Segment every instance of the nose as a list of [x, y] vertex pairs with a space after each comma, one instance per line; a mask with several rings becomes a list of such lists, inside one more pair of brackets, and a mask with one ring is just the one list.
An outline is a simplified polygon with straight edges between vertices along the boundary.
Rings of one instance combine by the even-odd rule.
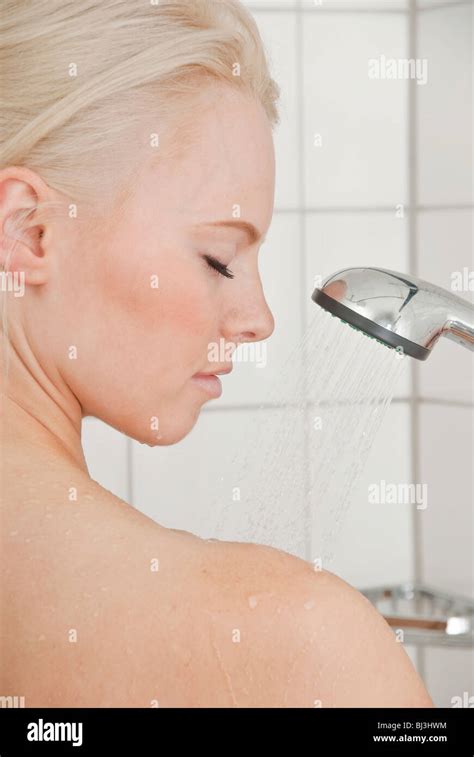
[[[227, 341], [237, 344], [244, 342], [259, 342], [270, 337], [275, 329], [275, 320], [266, 300], [263, 290], [262, 283], [258, 269], [258, 265], [254, 265], [252, 273], [240, 280], [240, 286], [227, 290], [227, 305], [221, 325], [223, 335]], [[233, 294], [229, 301], [229, 292]]]
[[264, 307], [259, 312], [258, 316], [254, 317], [251, 329], [242, 331], [238, 340], [240, 342], [251, 342], [264, 340], [270, 337], [275, 328], [275, 323], [273, 315], [265, 299], [264, 301]]
[[275, 328], [275, 320], [264, 295], [260, 279], [252, 286], [252, 290], [241, 295], [239, 302], [233, 304], [226, 320], [226, 339], [236, 343], [261, 341], [270, 337]]

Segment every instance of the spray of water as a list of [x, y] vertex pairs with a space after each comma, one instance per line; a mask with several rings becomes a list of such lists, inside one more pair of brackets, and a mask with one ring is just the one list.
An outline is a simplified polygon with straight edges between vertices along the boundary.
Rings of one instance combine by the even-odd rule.
[[[404, 355], [379, 343], [318, 308], [301, 342], [289, 356], [267, 399], [253, 414], [244, 442], [231, 457], [220, 480], [212, 510], [214, 522], [210, 529], [214, 538], [264, 544], [279, 548], [305, 559], [320, 559], [326, 569], [332, 560], [337, 537], [346, 511], [402, 371], [407, 363]], [[239, 497], [232, 497], [229, 493], [238, 491]]]

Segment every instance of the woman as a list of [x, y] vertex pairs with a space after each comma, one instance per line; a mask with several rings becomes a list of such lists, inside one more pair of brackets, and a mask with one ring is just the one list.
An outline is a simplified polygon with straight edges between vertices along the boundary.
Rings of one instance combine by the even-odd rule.
[[233, 363], [210, 363], [209, 345], [265, 340], [275, 327], [258, 274], [258, 251], [271, 223], [274, 197], [273, 125], [277, 122], [277, 87], [270, 78], [256, 25], [236, 0], [182, 0], [158, 3], [78, 0], [22, 3], [6, 0], [2, 25], [2, 83], [7, 105], [2, 114], [2, 152], [0, 177], [1, 259], [6, 281], [17, 283], [3, 292], [2, 361], [2, 695], [25, 696], [25, 706], [198, 707], [432, 706], [428, 693], [386, 622], [360, 593], [334, 575], [275, 549], [251, 544], [204, 541], [188, 533], [162, 527], [90, 480], [81, 445], [81, 418], [93, 415], [138, 441], [153, 446], [176, 444], [193, 429], [203, 404], [219, 394], [218, 380], [208, 375], [228, 372]]

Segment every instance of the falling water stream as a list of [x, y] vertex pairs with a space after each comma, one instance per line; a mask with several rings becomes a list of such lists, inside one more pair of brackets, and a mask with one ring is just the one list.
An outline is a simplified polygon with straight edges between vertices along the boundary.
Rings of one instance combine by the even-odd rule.
[[213, 536], [219, 539], [259, 543], [279, 548], [305, 559], [319, 559], [325, 568], [330, 564], [343, 519], [401, 374], [408, 361], [399, 351], [390, 349], [339, 320], [322, 309], [318, 308], [301, 342], [288, 357], [265, 401], [253, 413], [243, 442], [231, 457], [220, 480], [212, 510], [214, 519]]

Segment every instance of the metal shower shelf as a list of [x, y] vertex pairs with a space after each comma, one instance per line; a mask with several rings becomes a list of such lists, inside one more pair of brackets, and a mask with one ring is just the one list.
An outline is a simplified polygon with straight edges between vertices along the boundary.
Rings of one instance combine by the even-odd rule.
[[439, 646], [470, 647], [474, 646], [474, 601], [465, 597], [444, 592], [422, 584], [405, 583], [398, 585], [361, 589], [362, 594], [367, 597], [393, 628], [402, 630], [404, 635], [404, 643], [422, 646]]

